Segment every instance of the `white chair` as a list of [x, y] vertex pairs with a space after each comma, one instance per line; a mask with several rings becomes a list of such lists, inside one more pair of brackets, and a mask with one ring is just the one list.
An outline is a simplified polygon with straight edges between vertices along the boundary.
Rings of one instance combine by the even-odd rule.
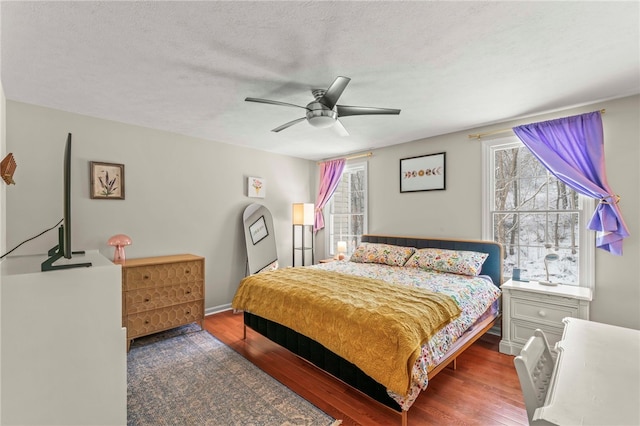
[[535, 410], [543, 405], [549, 386], [554, 367], [555, 362], [551, 354], [548, 342], [545, 335], [541, 330], [537, 329], [534, 334], [528, 341], [523, 348], [519, 356], [515, 357], [514, 362], [522, 390], [526, 407], [529, 423], [532, 424], [532, 420]]

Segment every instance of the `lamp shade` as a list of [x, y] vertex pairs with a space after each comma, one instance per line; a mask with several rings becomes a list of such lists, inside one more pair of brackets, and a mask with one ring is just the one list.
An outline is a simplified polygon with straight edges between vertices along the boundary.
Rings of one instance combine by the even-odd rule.
[[314, 225], [314, 203], [294, 203], [292, 210], [292, 221], [293, 225]]
[[339, 253], [343, 253], [347, 251], [347, 245], [346, 241], [338, 241], [337, 244], [337, 250]]

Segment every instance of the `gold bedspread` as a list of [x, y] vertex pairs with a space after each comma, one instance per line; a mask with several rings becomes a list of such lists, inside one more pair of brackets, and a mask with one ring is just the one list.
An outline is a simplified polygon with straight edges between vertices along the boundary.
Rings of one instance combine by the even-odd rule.
[[316, 341], [343, 358], [356, 365], [368, 375], [391, 390], [402, 395], [406, 395], [410, 385], [412, 367], [421, 351], [421, 345], [442, 327], [460, 315], [460, 310], [452, 298], [423, 289], [391, 284], [379, 280], [308, 268], [287, 268], [249, 276], [243, 279], [232, 302], [232, 308], [247, 311], [286, 326]]

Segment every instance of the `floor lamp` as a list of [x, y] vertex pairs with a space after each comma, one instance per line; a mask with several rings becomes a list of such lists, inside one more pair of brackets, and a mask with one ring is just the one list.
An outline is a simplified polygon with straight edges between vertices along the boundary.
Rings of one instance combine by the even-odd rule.
[[[307, 250], [311, 250], [311, 264], [314, 263], [313, 236], [314, 214], [314, 203], [294, 203], [292, 210], [292, 220], [293, 228], [292, 226], [293, 233], [292, 237], [293, 241], [292, 261], [292, 265], [295, 266], [295, 255], [297, 250], [300, 251], [302, 259], [302, 266], [305, 266], [306, 252]], [[311, 244], [308, 248], [305, 243], [305, 236], [308, 226], [311, 226]], [[297, 227], [301, 227], [301, 245], [296, 248], [296, 240], [295, 236]]]

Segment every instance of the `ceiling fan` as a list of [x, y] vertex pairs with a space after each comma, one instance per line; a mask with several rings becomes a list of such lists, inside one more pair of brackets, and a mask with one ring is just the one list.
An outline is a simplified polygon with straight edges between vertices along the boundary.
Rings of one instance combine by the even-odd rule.
[[324, 128], [335, 126], [337, 131], [343, 135], [348, 135], [348, 133], [340, 121], [340, 117], [359, 115], [377, 115], [381, 114], [396, 115], [400, 114], [400, 109], [337, 105], [337, 102], [350, 80], [350, 78], [339, 76], [334, 81], [327, 90], [321, 89], [313, 89], [312, 92], [315, 100], [304, 106], [297, 105], [278, 101], [248, 97], [244, 100], [246, 101], [301, 108], [306, 110], [306, 116], [296, 119], [271, 130], [275, 133], [285, 129], [306, 119], [313, 127]]

